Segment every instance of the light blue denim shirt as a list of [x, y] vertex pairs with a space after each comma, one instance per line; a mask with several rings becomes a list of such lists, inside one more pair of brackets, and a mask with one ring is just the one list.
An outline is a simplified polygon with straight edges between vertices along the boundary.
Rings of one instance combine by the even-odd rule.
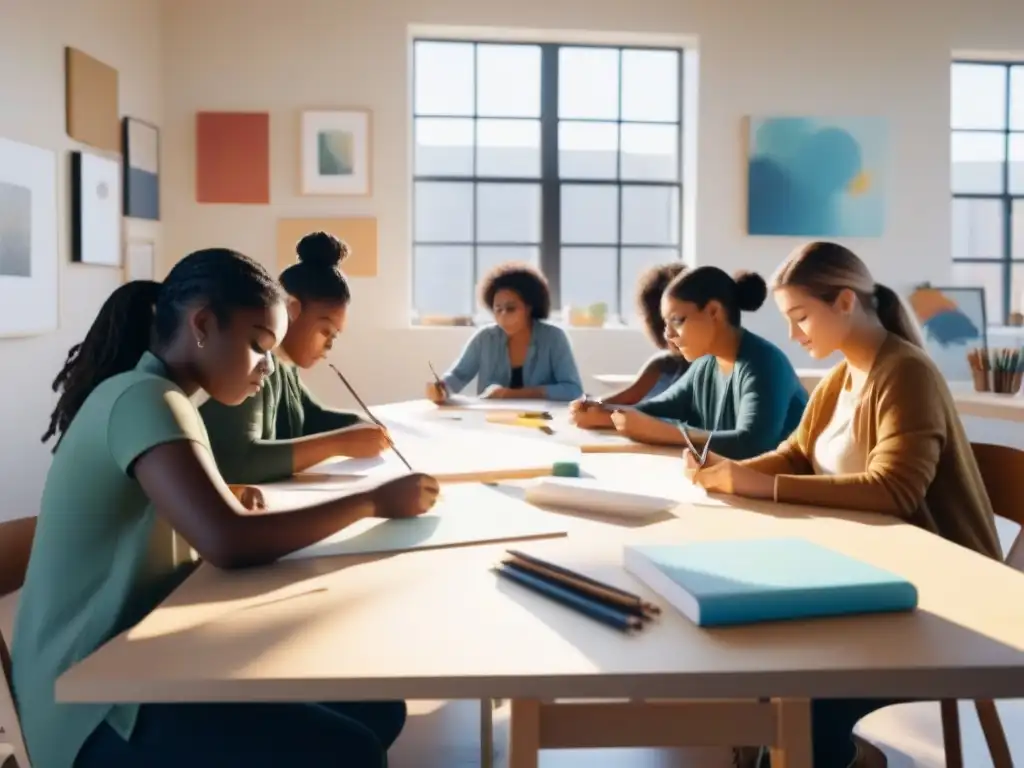
[[[534, 320], [528, 352], [523, 367], [523, 388], [543, 387], [546, 399], [554, 401], [570, 401], [583, 395], [582, 383], [568, 337], [562, 329], [547, 322]], [[458, 360], [441, 378], [450, 393], [458, 393], [476, 377], [478, 394], [493, 385], [508, 387], [511, 382], [511, 366], [508, 354], [506, 335], [499, 326], [492, 324], [478, 330], [464, 348]]]

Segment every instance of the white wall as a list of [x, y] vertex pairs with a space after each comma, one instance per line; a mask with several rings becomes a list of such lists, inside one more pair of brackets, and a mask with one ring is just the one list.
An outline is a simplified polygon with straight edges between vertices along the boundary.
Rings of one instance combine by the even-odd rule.
[[[442, 367], [456, 354], [468, 331], [453, 329], [416, 329], [408, 327], [410, 215], [409, 195], [408, 26], [418, 24], [603, 31], [693, 36], [699, 41], [700, 67], [696, 249], [701, 262], [770, 271], [797, 241], [785, 238], [750, 238], [744, 234], [745, 178], [742, 119], [750, 114], [884, 115], [891, 123], [888, 229], [881, 239], [852, 243], [881, 279], [900, 287], [921, 279], [946, 280], [949, 260], [948, 67], [952, 49], [1024, 52], [1024, 5], [1017, 0], [860, 0], [777, 0], [770, 2], [707, 0], [521, 0], [513, 4], [488, 0], [166, 0], [157, 14], [158, 0], [3, 0], [0, 27], [0, 135], [63, 151], [60, 191], [66, 194], [66, 151], [74, 146], [64, 134], [62, 46], [75, 45], [120, 69], [122, 111], [163, 125], [163, 267], [198, 246], [229, 245], [274, 264], [275, 220], [285, 216], [375, 214], [380, 221], [381, 278], [358, 281], [350, 329], [338, 351], [354, 383], [376, 402], [418, 394], [430, 359]], [[46, 449], [38, 443], [54, 400], [48, 386], [71, 344], [80, 339], [103, 299], [120, 281], [117, 272], [68, 265], [66, 197], [62, 197], [63, 324], [60, 334], [0, 343], [5, 365], [0, 381], [0, 412], [5, 440], [0, 462], [1, 518], [35, 512], [48, 461]], [[269, 110], [272, 115], [272, 204], [268, 206], [200, 206], [194, 203], [194, 112], [201, 110]], [[364, 106], [374, 110], [375, 196], [365, 200], [303, 198], [297, 195], [297, 115], [303, 107]], [[584, 374], [632, 369], [651, 351], [636, 331], [579, 331], [571, 333]], [[747, 324], [781, 341], [783, 324], [768, 306]], [[312, 371], [310, 382], [326, 399], [341, 400], [329, 372]]]
[[[1024, 5], [989, 0], [970, 4], [953, 0], [822, 3], [817, 0], [729, 3], [718, 0], [522, 0], [514, 4], [469, 0], [378, 0], [274, 2], [270, 0], [177, 0], [164, 5], [166, 256], [172, 259], [201, 246], [228, 244], [272, 264], [277, 217], [344, 213], [377, 215], [380, 225], [381, 277], [357, 282], [350, 328], [338, 350], [354, 382], [378, 401], [417, 395], [427, 372], [426, 359], [445, 366], [468, 336], [467, 330], [409, 328], [410, 273], [409, 24], [579, 30], [693, 36], [699, 41], [700, 65], [696, 247], [699, 262], [769, 272], [798, 241], [787, 238], [749, 238], [745, 233], [745, 174], [742, 119], [750, 114], [883, 115], [890, 119], [889, 221], [883, 238], [851, 242], [881, 279], [901, 288], [923, 279], [946, 280], [949, 272], [949, 61], [954, 47], [1024, 49]], [[194, 112], [204, 109], [258, 109], [272, 112], [272, 203], [268, 206], [200, 206], [194, 202]], [[375, 196], [367, 200], [303, 198], [297, 194], [297, 117], [301, 109], [328, 105], [369, 107], [374, 113]], [[583, 373], [631, 370], [651, 351], [637, 332], [618, 330], [581, 330], [571, 333]], [[781, 342], [785, 330], [770, 305], [747, 323]], [[310, 383], [327, 398], [341, 400], [329, 372], [311, 371]], [[809, 363], [794, 350], [795, 361]]]
[[[59, 240], [61, 268], [61, 327], [58, 333], [23, 339], [0, 339], [0, 420], [3, 438], [0, 460], [0, 520], [35, 514], [49, 461], [49, 448], [39, 443], [56, 399], [49, 385], [63, 363], [69, 346], [80, 341], [102, 302], [121, 283], [121, 270], [70, 265], [69, 182], [69, 151], [80, 146], [66, 137], [65, 126], [64, 45], [76, 47], [119, 70], [121, 112], [155, 122], [161, 121], [161, 107], [159, 10], [157, 0], [4, 0], [0, 6], [0, 136], [57, 151], [58, 159]], [[130, 221], [125, 228], [133, 236], [157, 238], [160, 226]]]

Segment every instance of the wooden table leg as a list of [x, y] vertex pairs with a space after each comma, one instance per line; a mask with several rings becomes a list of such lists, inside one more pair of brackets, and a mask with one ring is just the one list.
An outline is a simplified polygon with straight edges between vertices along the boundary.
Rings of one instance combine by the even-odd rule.
[[775, 699], [778, 726], [775, 744], [771, 749], [771, 768], [813, 768], [810, 700], [785, 700]]
[[509, 727], [509, 743], [508, 768], [539, 768], [540, 737], [540, 702], [536, 700], [512, 700]]
[[493, 703], [490, 698], [480, 699], [480, 762], [481, 768], [493, 768], [494, 747], [493, 732]]

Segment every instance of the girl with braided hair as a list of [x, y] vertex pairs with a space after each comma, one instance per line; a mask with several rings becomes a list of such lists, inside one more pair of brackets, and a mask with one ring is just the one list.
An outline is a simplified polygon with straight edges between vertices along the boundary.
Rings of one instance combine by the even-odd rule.
[[117, 289], [106, 301], [82, 343], [73, 347], [53, 386], [61, 394], [43, 441], [57, 437], [18, 613], [12, 651], [12, 678], [19, 714], [34, 765], [44, 768], [115, 768], [189, 765], [195, 768], [271, 768], [284, 753], [299, 766], [386, 766], [386, 751], [404, 725], [405, 703], [68, 705], [55, 703], [55, 681], [68, 667], [135, 624], [164, 599], [191, 569], [189, 547], [215, 567], [230, 568], [267, 564], [368, 516], [408, 518], [432, 507], [438, 490], [435, 479], [412, 473], [369, 491], [280, 514], [249, 515], [217, 471], [203, 422], [192, 399], [200, 393], [232, 406], [258, 394], [274, 363], [270, 353], [287, 331], [286, 305], [275, 281], [257, 262], [225, 248], [195, 251], [177, 264], [162, 284], [136, 280]]
[[348, 254], [348, 246], [327, 232], [312, 232], [297, 243], [298, 261], [284, 270], [279, 279], [286, 292], [289, 321], [288, 330], [275, 354], [273, 370], [260, 393], [235, 407], [212, 399], [200, 408], [220, 472], [229, 483], [259, 483], [283, 479], [334, 456], [369, 458], [378, 455], [390, 445], [384, 430], [350, 412], [331, 409], [318, 402], [301, 381], [299, 369], [308, 369], [323, 360], [344, 328], [352, 291], [340, 265]]

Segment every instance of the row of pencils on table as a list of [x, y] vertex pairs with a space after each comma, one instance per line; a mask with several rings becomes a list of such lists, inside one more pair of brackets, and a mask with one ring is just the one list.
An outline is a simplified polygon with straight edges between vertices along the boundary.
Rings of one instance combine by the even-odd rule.
[[600, 622], [625, 632], [632, 632], [640, 630], [661, 613], [661, 608], [635, 594], [516, 550], [507, 550], [507, 557], [492, 568], [499, 577], [513, 581], [530, 590]]

